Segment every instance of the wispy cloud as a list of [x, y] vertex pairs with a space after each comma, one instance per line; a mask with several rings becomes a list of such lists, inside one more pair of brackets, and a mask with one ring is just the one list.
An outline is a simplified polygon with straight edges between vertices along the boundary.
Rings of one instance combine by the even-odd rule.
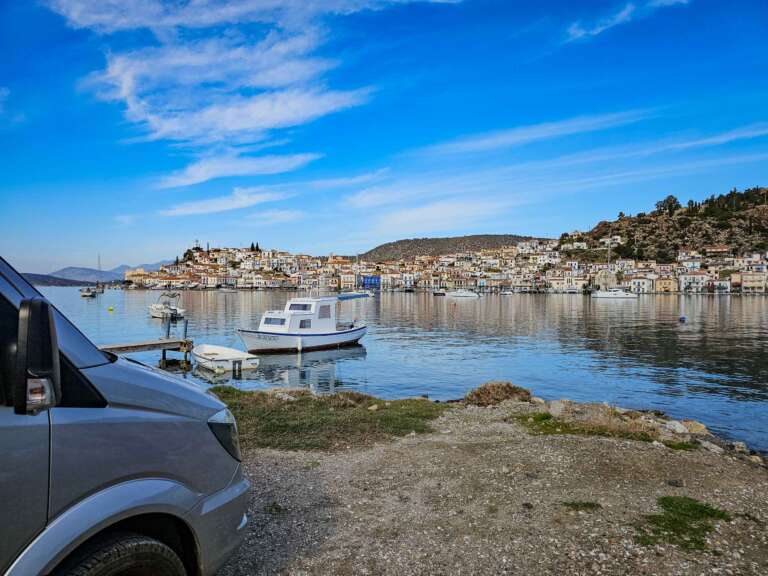
[[251, 214], [246, 217], [246, 222], [263, 226], [271, 225], [294, 222], [302, 219], [306, 216], [304, 212], [297, 210], [268, 210]]
[[10, 94], [10, 90], [6, 87], [0, 86], [0, 114], [4, 113], [5, 109], [5, 103], [8, 98]]
[[518, 146], [538, 141], [553, 139], [569, 135], [599, 131], [621, 126], [647, 119], [654, 115], [654, 110], [631, 110], [624, 112], [577, 117], [559, 121], [536, 124], [466, 136], [455, 140], [431, 146], [421, 149], [417, 153], [433, 155], [449, 155], [484, 152], [493, 150]]
[[[103, 98], [124, 104], [126, 118], [140, 129], [146, 139], [163, 140], [204, 148], [213, 142], [244, 143], [263, 141], [274, 131], [303, 125], [324, 116], [366, 103], [373, 90], [367, 86], [340, 90], [329, 87], [325, 74], [340, 62], [316, 55], [326, 40], [322, 17], [348, 14], [369, 9], [380, 9], [412, 0], [325, 0], [321, 2], [297, 0], [196, 0], [192, 2], [167, 2], [159, 0], [47, 0], [48, 7], [63, 16], [72, 27], [89, 29], [106, 36], [121, 31], [148, 29], [154, 33], [154, 39], [146, 36], [145, 46], [129, 50], [108, 50], [106, 67], [88, 77], [83, 83]], [[254, 33], [253, 22], [262, 25], [262, 33]]]
[[216, 213], [251, 207], [258, 204], [283, 200], [289, 196], [284, 193], [271, 191], [264, 187], [252, 187], [248, 188], [234, 188], [232, 194], [198, 201], [183, 203], [161, 212], [163, 216], [184, 216]]
[[297, 169], [320, 157], [320, 154], [271, 155], [256, 157], [244, 157], [229, 153], [222, 155], [202, 158], [179, 171], [162, 178], [156, 185], [160, 188], [170, 188], [191, 185], [222, 177], [262, 175], [275, 174], [287, 172]]
[[573, 22], [566, 31], [566, 42], [571, 42], [579, 40], [585, 40], [596, 36], [619, 25], [630, 22], [635, 19], [649, 16], [658, 9], [671, 6], [688, 4], [690, 0], [650, 0], [643, 3], [627, 3], [617, 11], [590, 24], [585, 24], [581, 21]]
[[132, 214], [120, 214], [115, 216], [114, 215], [114, 220], [120, 225], [125, 227], [133, 225], [138, 219], [138, 215]]
[[356, 186], [373, 182], [381, 179], [389, 173], [390, 168], [383, 168], [378, 170], [354, 176], [313, 180], [308, 185], [314, 188], [329, 189], [342, 188]]
[[499, 214], [502, 208], [497, 202], [484, 202], [476, 200], [456, 200], [435, 202], [414, 207], [400, 209], [386, 213], [376, 219], [374, 233], [386, 235], [391, 238], [397, 238], [409, 235], [450, 231], [454, 232], [464, 230], [491, 216]]

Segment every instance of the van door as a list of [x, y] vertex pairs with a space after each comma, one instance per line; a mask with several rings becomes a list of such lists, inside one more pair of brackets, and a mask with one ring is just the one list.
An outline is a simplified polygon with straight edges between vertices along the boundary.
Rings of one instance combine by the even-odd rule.
[[18, 555], [46, 525], [49, 494], [50, 428], [48, 410], [33, 416], [14, 414], [11, 380], [15, 365], [15, 354], [18, 326], [18, 306], [22, 296], [0, 275], [0, 573], [4, 573]]

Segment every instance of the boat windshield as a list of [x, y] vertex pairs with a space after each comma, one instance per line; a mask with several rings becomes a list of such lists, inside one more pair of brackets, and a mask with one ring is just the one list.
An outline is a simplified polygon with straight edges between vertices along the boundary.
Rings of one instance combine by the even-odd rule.
[[283, 318], [267, 317], [264, 320], [264, 324], [267, 325], [277, 325], [281, 326], [285, 324], [285, 319]]
[[292, 311], [310, 311], [311, 309], [311, 304], [299, 303], [293, 303], [289, 305], [289, 310]]

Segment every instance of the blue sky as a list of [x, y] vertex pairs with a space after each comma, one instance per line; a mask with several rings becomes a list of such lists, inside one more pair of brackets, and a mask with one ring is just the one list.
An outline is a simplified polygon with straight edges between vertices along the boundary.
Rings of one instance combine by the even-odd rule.
[[355, 0], [176, 0], [51, 0], [39, 2], [0, 2], [0, 253], [24, 271], [49, 272], [65, 265], [94, 266], [99, 253], [105, 267], [171, 258], [197, 239], [215, 245], [261, 245], [315, 254], [354, 253], [400, 238], [485, 233], [512, 233], [554, 236], [626, 213], [649, 210], [657, 199], [671, 193], [683, 200], [768, 183], [768, 53], [764, 38], [768, 13], [765, 1], [653, 0], [570, 2]]

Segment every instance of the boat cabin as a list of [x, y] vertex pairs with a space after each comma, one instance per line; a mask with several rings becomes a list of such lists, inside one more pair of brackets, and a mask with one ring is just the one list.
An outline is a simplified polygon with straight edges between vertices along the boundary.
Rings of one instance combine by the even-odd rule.
[[277, 333], [292, 334], [312, 334], [337, 332], [340, 328], [337, 322], [337, 297], [319, 297], [315, 298], [298, 298], [290, 299], [282, 311], [268, 311], [263, 314], [258, 331]]

